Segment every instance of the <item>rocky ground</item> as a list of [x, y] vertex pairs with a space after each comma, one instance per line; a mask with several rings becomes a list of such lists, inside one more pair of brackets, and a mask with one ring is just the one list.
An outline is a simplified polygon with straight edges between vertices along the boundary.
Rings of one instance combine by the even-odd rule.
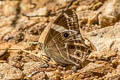
[[[41, 60], [39, 57], [42, 52], [37, 44], [30, 43], [33, 42], [38, 42], [40, 35], [49, 22], [51, 22], [61, 11], [62, 10], [68, 6], [72, 0], [1, 0], [0, 3], [0, 80], [120, 80], [120, 0], [74, 0], [73, 4], [69, 6], [69, 8], [74, 9], [75, 9], [78, 16], [80, 26], [84, 32], [84, 36], [88, 38], [95, 46], [97, 50], [92, 52], [89, 56], [90, 62], [82, 68], [78, 69], [75, 67], [70, 65], [66, 66], [63, 66], [59, 65], [53, 61], [49, 61], [49, 66], [44, 66], [44, 68], [41, 68]], [[29, 51], [30, 53], [26, 52]], [[25, 50], [27, 51], [22, 51]]]

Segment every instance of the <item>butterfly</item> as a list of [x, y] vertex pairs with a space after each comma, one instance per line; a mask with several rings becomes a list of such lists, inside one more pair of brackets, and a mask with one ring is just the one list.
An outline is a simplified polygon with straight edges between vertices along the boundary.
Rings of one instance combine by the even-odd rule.
[[39, 40], [39, 42], [43, 42], [42, 45], [42, 49], [46, 55], [50, 58], [51, 58], [57, 63], [62, 65], [67, 64], [73, 64], [77, 66], [78, 66], [87, 59], [92, 50], [93, 50], [95, 49], [91, 46], [86, 44], [85, 39], [82, 35], [81, 30], [78, 23], [78, 18], [76, 12], [72, 9], [68, 9], [64, 10], [51, 24], [49, 24], [47, 28], [46, 27], [42, 34], [45, 37], [41, 37]]

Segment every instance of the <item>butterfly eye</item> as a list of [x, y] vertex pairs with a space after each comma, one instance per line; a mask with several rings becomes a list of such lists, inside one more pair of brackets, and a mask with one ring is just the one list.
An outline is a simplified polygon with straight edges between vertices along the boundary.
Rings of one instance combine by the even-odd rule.
[[68, 33], [64, 33], [64, 37], [66, 38], [70, 35]]

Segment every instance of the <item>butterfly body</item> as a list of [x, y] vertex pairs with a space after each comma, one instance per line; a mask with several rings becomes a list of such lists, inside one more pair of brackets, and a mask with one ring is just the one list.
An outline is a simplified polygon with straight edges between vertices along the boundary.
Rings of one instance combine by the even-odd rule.
[[77, 15], [76, 14], [74, 10], [68, 9], [63, 12], [63, 13], [59, 15], [55, 21], [54, 21], [49, 30], [44, 41], [43, 48], [43, 49], [47, 56], [53, 59], [59, 64], [73, 64], [77, 66], [78, 66], [87, 59], [87, 58], [91, 51], [91, 47], [85, 43], [85, 39], [82, 37], [79, 26], [78, 21]]

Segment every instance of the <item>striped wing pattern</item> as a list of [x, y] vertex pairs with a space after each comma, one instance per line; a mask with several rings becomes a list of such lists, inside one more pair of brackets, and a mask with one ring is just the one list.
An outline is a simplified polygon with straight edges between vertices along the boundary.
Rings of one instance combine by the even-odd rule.
[[90, 46], [86, 45], [85, 42], [85, 41], [81, 35], [79, 28], [78, 19], [76, 14], [74, 10], [70, 9], [68, 9], [66, 10], [57, 17], [57, 18], [54, 22], [50, 29], [49, 33], [48, 33], [46, 38], [45, 41], [44, 47], [44, 51], [49, 57], [53, 59], [59, 64], [73, 64], [77, 66], [79, 66], [82, 62], [86, 60], [91, 51]]

